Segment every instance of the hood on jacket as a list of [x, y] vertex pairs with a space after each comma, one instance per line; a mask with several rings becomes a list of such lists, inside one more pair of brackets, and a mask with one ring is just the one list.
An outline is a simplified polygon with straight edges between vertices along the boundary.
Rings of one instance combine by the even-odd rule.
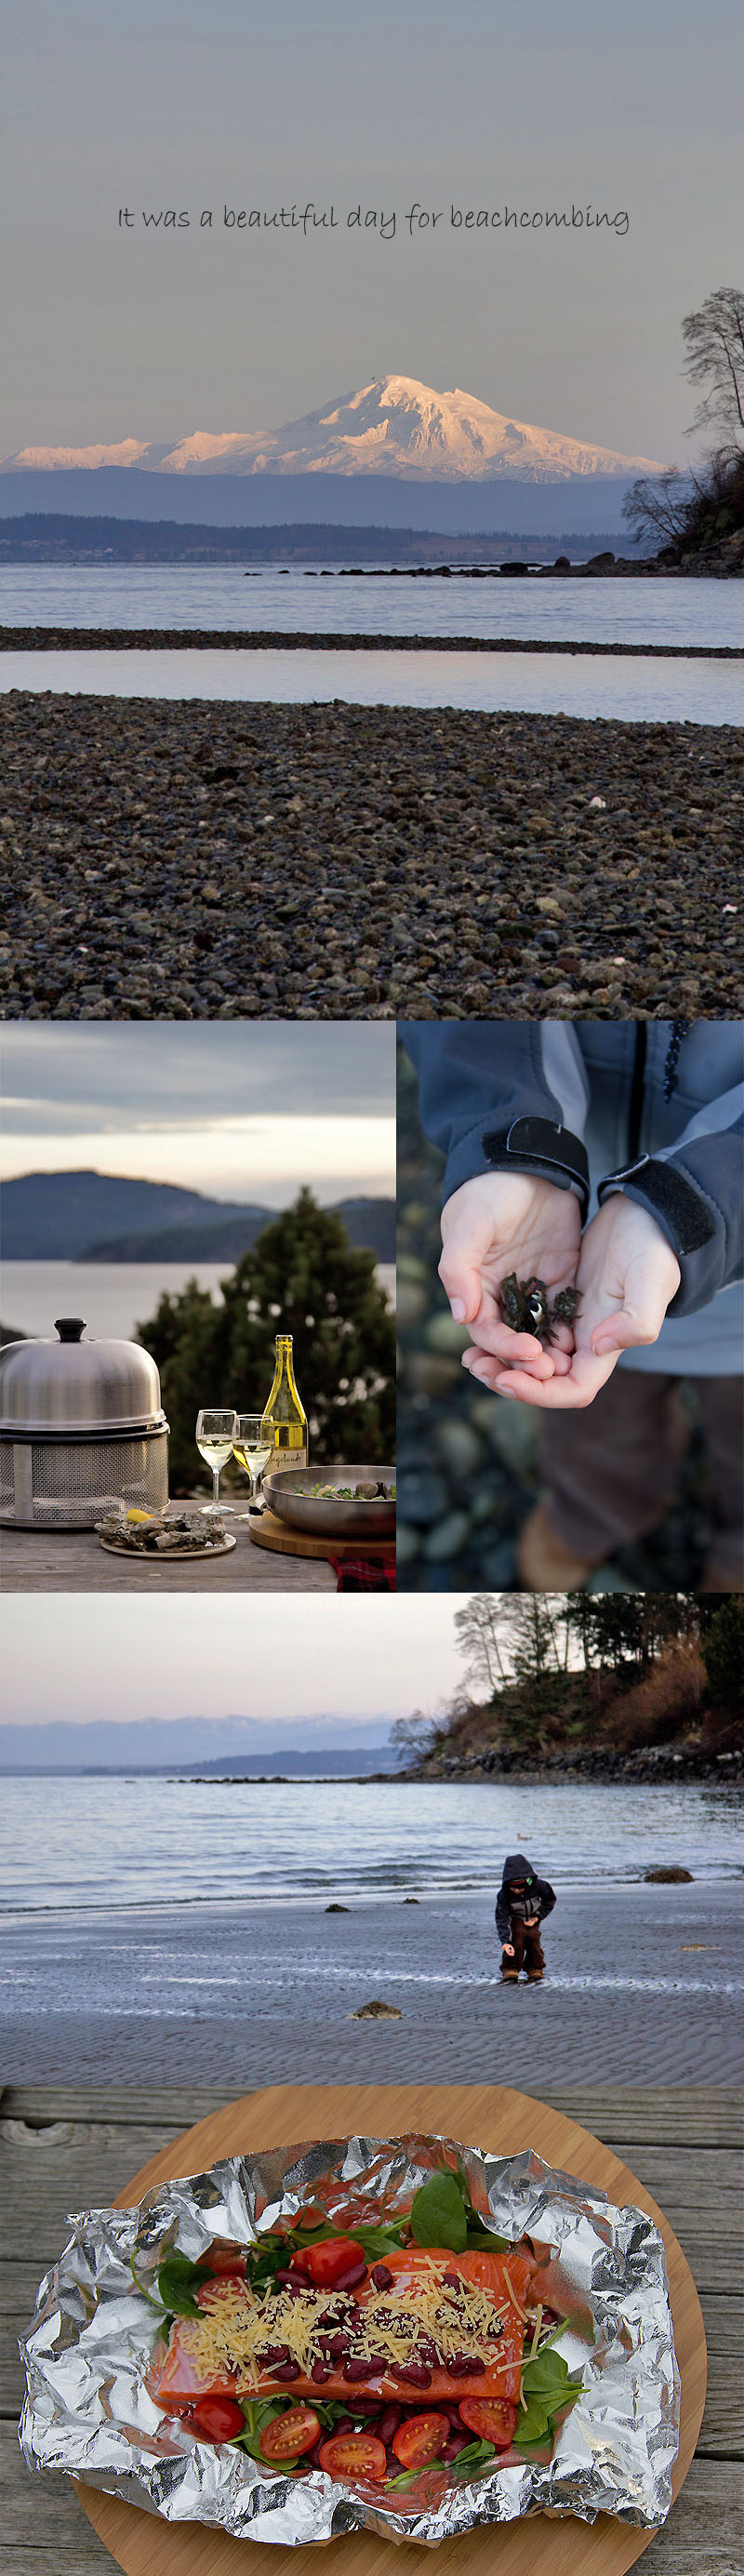
[[535, 1879], [536, 1874], [525, 1855], [520, 1852], [507, 1856], [503, 1866], [502, 1881], [502, 1887], [517, 1883]]

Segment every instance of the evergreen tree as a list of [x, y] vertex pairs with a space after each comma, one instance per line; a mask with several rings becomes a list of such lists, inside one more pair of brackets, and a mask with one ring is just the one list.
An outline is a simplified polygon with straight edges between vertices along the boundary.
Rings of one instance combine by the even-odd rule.
[[702, 1651], [712, 1705], [733, 1721], [741, 1715], [744, 1696], [744, 1597], [732, 1594], [722, 1600], [702, 1640]]
[[341, 1217], [318, 1207], [309, 1189], [302, 1190], [294, 1206], [269, 1224], [221, 1285], [224, 1303], [218, 1307], [192, 1280], [180, 1296], [162, 1296], [153, 1320], [136, 1328], [160, 1370], [163, 1404], [171, 1426], [170, 1491], [183, 1494], [207, 1479], [194, 1445], [198, 1408], [230, 1404], [239, 1412], [261, 1412], [269, 1398], [274, 1368], [274, 1339], [279, 1332], [292, 1334], [296, 1380], [308, 1419], [311, 1462], [389, 1463], [395, 1455], [395, 1326], [375, 1274], [375, 1253], [351, 1247]]

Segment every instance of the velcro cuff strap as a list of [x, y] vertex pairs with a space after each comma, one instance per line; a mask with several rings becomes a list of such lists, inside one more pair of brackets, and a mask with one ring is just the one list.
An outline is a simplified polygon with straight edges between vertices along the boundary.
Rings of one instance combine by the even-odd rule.
[[494, 1169], [516, 1168], [554, 1180], [561, 1186], [575, 1186], [582, 1202], [582, 1218], [586, 1217], [590, 1193], [588, 1158], [583, 1142], [560, 1124], [536, 1115], [528, 1115], [515, 1120], [508, 1128], [484, 1133], [482, 1139], [483, 1154]]
[[688, 1257], [704, 1248], [714, 1238], [716, 1230], [714, 1219], [700, 1193], [686, 1175], [671, 1163], [644, 1157], [636, 1164], [606, 1176], [599, 1186], [598, 1195], [600, 1203], [607, 1194], [629, 1184], [663, 1223], [679, 1256]]

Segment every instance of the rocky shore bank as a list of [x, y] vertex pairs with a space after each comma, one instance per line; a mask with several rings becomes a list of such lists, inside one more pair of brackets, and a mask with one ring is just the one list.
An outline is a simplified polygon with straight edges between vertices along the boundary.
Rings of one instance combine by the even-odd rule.
[[613, 1752], [609, 1747], [562, 1750], [548, 1757], [539, 1752], [529, 1761], [523, 1750], [497, 1746], [491, 1751], [449, 1757], [402, 1772], [371, 1774], [377, 1780], [417, 1781], [422, 1785], [508, 1780], [511, 1787], [531, 1787], [578, 1783], [632, 1783], [701, 1782], [739, 1789], [744, 1782], [744, 1749], [717, 1752], [712, 1744], [682, 1742], [638, 1748], [628, 1753]]
[[744, 787], [744, 737], [737, 727], [634, 723], [440, 709], [154, 701], [11, 692], [0, 701], [5, 907], [0, 939], [0, 993], [6, 1017], [119, 1018], [479, 1016], [725, 1015], [741, 1002], [740, 856]]
[[171, 650], [292, 650], [392, 651], [502, 653], [668, 659], [744, 660], [744, 647], [567, 639], [413, 634], [300, 631], [163, 628], [59, 627], [37, 625], [0, 627], [0, 651]]

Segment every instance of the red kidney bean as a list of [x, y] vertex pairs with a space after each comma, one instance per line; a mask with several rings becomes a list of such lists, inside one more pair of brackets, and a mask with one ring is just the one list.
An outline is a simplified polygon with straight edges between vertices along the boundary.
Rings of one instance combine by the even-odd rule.
[[454, 2378], [469, 2375], [471, 2365], [467, 2355], [459, 2352], [446, 2361], [445, 2366], [448, 2375]]
[[466, 2445], [466, 2436], [461, 2430], [460, 2434], [451, 2435], [441, 2448], [440, 2456], [446, 2464], [455, 2459]]
[[372, 2267], [370, 2278], [374, 2286], [380, 2290], [387, 2290], [393, 2286], [393, 2274], [385, 2263], [378, 2263]]
[[451, 2271], [446, 2271], [442, 2277], [443, 2284], [458, 2289], [462, 2288], [462, 2280], [460, 2275]]
[[351, 2357], [345, 2361], [343, 2375], [345, 2381], [365, 2381], [378, 2374], [379, 2365], [377, 2361]]
[[431, 2371], [423, 2365], [415, 2364], [404, 2365], [392, 2364], [390, 2373], [397, 2379], [417, 2388], [428, 2388], [431, 2383]]
[[324, 2443], [329, 2437], [326, 2432], [322, 2432], [318, 2440], [311, 2450], [304, 2455], [306, 2464], [312, 2468], [317, 2468], [321, 2467], [320, 2452]]
[[[333, 2435], [334, 2439], [338, 2435], [346, 2435], [353, 2432], [354, 2426], [352, 2416], [345, 2416], [336, 2423], [333, 2428]], [[323, 2437], [324, 2441], [329, 2436], [324, 2435]]]
[[392, 2442], [394, 2435], [403, 2419], [403, 2408], [393, 2404], [386, 2408], [377, 2427], [377, 2436], [384, 2444], [387, 2449]]
[[341, 2275], [336, 2284], [337, 2290], [343, 2292], [354, 2288], [366, 2278], [367, 2272], [367, 2264], [361, 2259]]
[[310, 2374], [312, 2381], [317, 2385], [323, 2385], [332, 2375], [329, 2367], [322, 2361], [316, 2361], [312, 2366]]
[[470, 2375], [480, 2376], [485, 2374], [486, 2368], [486, 2363], [480, 2356], [475, 2356], [468, 2359], [468, 2370]]
[[350, 2346], [350, 2336], [346, 2333], [336, 2333], [328, 2339], [327, 2344], [324, 2337], [324, 2346], [332, 2360], [342, 2359], [348, 2354]]
[[420, 2361], [430, 2366], [437, 2364], [438, 2357], [436, 2344], [430, 2337], [424, 2336], [419, 2338], [417, 2348]]
[[289, 2361], [276, 2366], [274, 2374], [277, 2380], [284, 2382], [294, 2381], [301, 2375], [299, 2365]]
[[289, 2349], [286, 2344], [275, 2344], [262, 2349], [256, 2356], [257, 2361], [271, 2365], [288, 2362], [290, 2358]]

